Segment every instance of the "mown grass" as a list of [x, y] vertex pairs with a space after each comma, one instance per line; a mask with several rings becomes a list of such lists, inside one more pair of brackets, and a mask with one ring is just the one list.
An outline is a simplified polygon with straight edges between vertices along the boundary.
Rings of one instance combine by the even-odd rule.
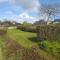
[[[29, 38], [33, 38], [36, 37], [36, 33], [26, 32], [16, 29], [11, 29], [7, 31], [7, 36], [11, 37], [11, 39], [15, 41], [25, 48], [28, 48], [33, 47], [33, 49], [36, 48], [38, 52], [39, 55], [43, 58], [43, 57], [47, 59], [48, 60], [55, 60], [55, 57], [54, 57], [49, 53], [39, 48], [40, 47], [39, 43], [41, 42], [34, 42], [29, 39]], [[48, 41], [44, 41], [43, 43], [47, 48], [49, 51], [52, 47], [53, 51], [58, 48], [60, 47], [60, 43], [59, 45], [58, 42], [54, 42], [54, 44], [52, 41], [52, 43]], [[2, 38], [0, 38], [0, 47], [2, 48], [4, 45]], [[54, 54], [56, 52], [55, 50]], [[57, 59], [56, 58], [56, 60], [57, 60]]]
[[37, 45], [37, 43], [35, 42], [30, 41], [29, 38], [33, 37], [31, 38], [36, 37], [36, 34], [34, 33], [21, 31], [22, 30], [13, 29], [12, 30], [8, 30], [7, 33], [8, 37], [9, 36], [14, 40], [19, 43], [23, 46], [29, 48], [27, 47], [31, 47]]
[[[7, 31], [7, 35], [10, 36], [11, 38], [23, 46], [27, 48], [34, 47], [37, 48], [38, 54], [40, 54], [40, 56], [42, 56], [48, 59], [52, 59], [55, 60], [55, 58], [53, 56], [52, 57], [50, 53], [46, 52], [46, 51], [42, 50], [39, 48], [40, 46], [39, 44], [40, 42], [33, 42], [33, 41], [29, 40], [29, 38], [33, 38], [36, 37], [36, 33], [31, 33], [31, 32], [24, 32], [25, 31], [17, 30], [17, 29], [12, 29], [12, 30], [9, 30]], [[46, 41], [46, 42], [43, 43], [46, 44], [45, 46], [47, 47], [47, 49], [49, 49], [50, 50], [50, 46], [53, 49], [54, 52], [55, 48], [58, 48], [60, 46], [60, 44], [57, 43], [50, 43]], [[38, 47], [38, 48], [37, 47]], [[56, 52], [56, 51], [55, 52]]]

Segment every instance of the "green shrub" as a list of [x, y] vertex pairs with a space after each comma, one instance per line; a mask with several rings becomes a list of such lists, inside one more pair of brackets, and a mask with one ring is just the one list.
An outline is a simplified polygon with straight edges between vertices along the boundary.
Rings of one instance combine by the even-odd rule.
[[6, 35], [7, 31], [8, 30], [0, 30], [0, 36], [2, 36]]
[[22, 26], [18, 26], [17, 29], [19, 29], [23, 31], [32, 32], [36, 32], [36, 26], [31, 26], [33, 25], [29, 26], [25, 26], [21, 25]]
[[44, 41], [40, 43], [40, 48], [41, 48], [46, 51], [56, 56], [60, 56], [60, 44], [57, 42]]

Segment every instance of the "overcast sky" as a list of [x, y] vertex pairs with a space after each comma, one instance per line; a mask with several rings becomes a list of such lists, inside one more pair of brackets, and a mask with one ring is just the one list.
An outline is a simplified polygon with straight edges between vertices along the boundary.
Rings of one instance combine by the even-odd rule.
[[[4, 19], [8, 19], [12, 21], [13, 20], [20, 22], [26, 21], [31, 22], [33, 22], [37, 20], [38, 14], [38, 7], [42, 5], [43, 4], [47, 5], [45, 4], [51, 4], [55, 3], [60, 4], [60, 0], [0, 0], [0, 20]], [[39, 18], [44, 18], [42, 16]]]

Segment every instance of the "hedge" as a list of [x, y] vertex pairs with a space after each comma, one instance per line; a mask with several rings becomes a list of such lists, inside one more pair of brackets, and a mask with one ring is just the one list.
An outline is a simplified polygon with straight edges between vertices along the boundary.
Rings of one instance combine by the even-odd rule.
[[59, 40], [60, 42], [60, 25], [39, 25], [41, 26], [37, 26], [36, 30], [37, 28], [37, 37], [44, 40], [51, 40], [51, 41], [55, 40], [55, 41]]
[[36, 32], [36, 26], [21, 26], [23, 25], [17, 27], [17, 29], [19, 29], [23, 31], [32, 32]]

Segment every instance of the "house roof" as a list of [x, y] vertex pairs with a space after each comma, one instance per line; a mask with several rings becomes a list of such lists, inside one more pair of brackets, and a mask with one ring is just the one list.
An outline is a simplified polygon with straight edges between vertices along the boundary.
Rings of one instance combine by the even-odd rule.
[[55, 19], [54, 22], [60, 22], [60, 19]]

